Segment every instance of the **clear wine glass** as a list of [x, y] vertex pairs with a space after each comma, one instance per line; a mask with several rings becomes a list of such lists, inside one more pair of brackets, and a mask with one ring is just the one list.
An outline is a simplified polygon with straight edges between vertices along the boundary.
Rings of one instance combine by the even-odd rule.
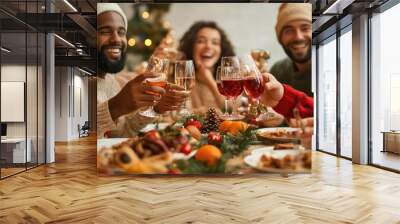
[[245, 91], [247, 95], [251, 100], [252, 101], [251, 106], [257, 108], [259, 103], [259, 100], [265, 88], [265, 82], [264, 84], [263, 78], [256, 64], [250, 54], [239, 57], [241, 73], [243, 78], [243, 83], [244, 91]]
[[[153, 86], [157, 86], [165, 89], [167, 85], [167, 76], [169, 68], [169, 61], [168, 59], [160, 58], [153, 56], [149, 59], [147, 69], [146, 67], [147, 72], [151, 72], [157, 75], [156, 77], [149, 78], [145, 79], [144, 84], [146, 85]], [[158, 114], [154, 111], [154, 107], [150, 106], [149, 108], [145, 110], [140, 112], [141, 115], [148, 117], [158, 117]], [[150, 91], [146, 93], [148, 93], [153, 95], [157, 95], [159, 94]]]
[[225, 111], [221, 118], [225, 120], [228, 119], [229, 119], [228, 106], [228, 97], [225, 92], [223, 88], [221, 77], [221, 66], [218, 66], [216, 70], [216, 80], [217, 86], [219, 93], [225, 97], [224, 102]]
[[221, 75], [222, 85], [224, 92], [228, 98], [233, 102], [234, 108], [232, 114], [226, 119], [231, 120], [239, 120], [244, 118], [244, 116], [237, 113], [236, 103], [235, 102], [238, 96], [242, 95], [243, 89], [243, 82], [241, 73], [240, 69], [240, 65], [239, 58], [235, 56], [229, 56], [227, 57], [222, 57], [221, 62]]
[[[192, 60], [177, 60], [175, 63], [175, 84], [179, 86], [184, 88], [186, 92], [190, 93], [190, 92], [193, 88], [195, 85], [195, 72], [194, 65]], [[191, 114], [191, 111], [189, 111], [188, 106], [188, 101], [187, 99], [183, 108], [180, 112], [181, 115], [187, 115]]]

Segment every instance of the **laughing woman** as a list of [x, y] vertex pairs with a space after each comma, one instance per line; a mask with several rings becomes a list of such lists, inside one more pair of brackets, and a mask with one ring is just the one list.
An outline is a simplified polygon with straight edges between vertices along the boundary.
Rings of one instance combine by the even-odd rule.
[[196, 68], [196, 84], [191, 94], [192, 109], [196, 112], [205, 112], [210, 107], [214, 107], [219, 109], [223, 108], [224, 98], [218, 91], [217, 85], [215, 79], [216, 68], [217, 68], [221, 61], [222, 56], [231, 56], [235, 55], [232, 45], [224, 32], [215, 22], [200, 21], [193, 24], [180, 40], [179, 49], [185, 56], [187, 60], [193, 60]]

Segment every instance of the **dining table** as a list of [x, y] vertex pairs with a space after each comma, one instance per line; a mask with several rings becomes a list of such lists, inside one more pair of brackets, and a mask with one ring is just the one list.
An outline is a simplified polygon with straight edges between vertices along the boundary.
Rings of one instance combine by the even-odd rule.
[[[215, 174], [218, 175], [224, 174], [222, 175], [230, 174], [234, 175], [247, 174], [276, 173], [284, 175], [295, 173], [308, 173], [311, 169], [306, 168], [296, 169], [297, 170], [274, 168], [260, 168], [258, 163], [262, 155], [268, 154], [270, 155], [278, 153], [282, 157], [288, 154], [295, 155], [300, 150], [306, 150], [301, 146], [299, 145], [300, 141], [294, 141], [296, 148], [283, 150], [274, 150], [275, 141], [259, 137], [249, 142], [247, 147], [244, 150], [228, 159], [225, 165], [225, 172]], [[103, 139], [98, 139], [97, 148], [99, 150], [104, 147], [111, 147], [128, 140], [130, 138], [107, 138]], [[162, 123], [149, 124], [139, 131], [142, 133], [146, 133], [155, 130], [162, 130], [171, 125], [171, 122]], [[196, 151], [194, 150], [191, 154], [185, 155], [179, 152], [173, 152], [172, 155], [173, 161], [182, 160], [187, 160], [195, 155]], [[267, 131], [294, 129], [289, 127], [267, 128], [262, 127], [251, 130], [257, 135], [258, 132]]]

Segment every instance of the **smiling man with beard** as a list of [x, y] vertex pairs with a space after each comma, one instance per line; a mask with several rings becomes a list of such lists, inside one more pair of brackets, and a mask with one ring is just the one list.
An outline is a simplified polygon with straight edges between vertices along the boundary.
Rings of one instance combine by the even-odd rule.
[[272, 67], [270, 71], [280, 83], [291, 85], [292, 87], [305, 93], [309, 96], [312, 96], [311, 84], [312, 80], [311, 73], [311, 51], [312, 32], [311, 9], [311, 4], [297, 3], [285, 3], [280, 6], [277, 19], [277, 23], [275, 28], [277, 37], [288, 57], [275, 63]]
[[100, 3], [97, 8], [97, 45], [98, 55], [97, 98], [97, 128], [98, 138], [106, 137], [127, 137], [136, 135], [138, 131], [146, 125], [155, 121], [155, 117], [147, 117], [140, 115], [139, 110], [150, 106], [154, 106], [154, 110], [160, 114], [169, 111], [179, 109], [189, 95], [183, 91], [183, 89], [175, 85], [170, 85], [165, 89], [155, 86], [144, 85], [145, 79], [156, 76], [151, 73], [141, 74], [121, 85], [116, 79], [115, 74], [121, 71], [125, 65], [127, 45], [126, 33], [127, 31], [127, 20], [124, 13], [117, 3]]

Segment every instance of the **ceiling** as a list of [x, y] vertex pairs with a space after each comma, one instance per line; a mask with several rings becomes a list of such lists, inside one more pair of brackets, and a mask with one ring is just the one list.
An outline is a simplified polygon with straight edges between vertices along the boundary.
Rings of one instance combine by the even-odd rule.
[[330, 36], [335, 33], [339, 29], [341, 29], [352, 23], [352, 18], [357, 16], [370, 10], [372, 11], [389, 1], [387, 0], [313, 0], [309, 2], [313, 3], [313, 42], [316, 43]]
[[[43, 0], [0, 0], [0, 7], [1, 45], [12, 51], [7, 53], [2, 50], [2, 61], [6, 61], [16, 63], [25, 63], [27, 57], [28, 61], [36, 61], [30, 58], [36, 58], [37, 52], [43, 49], [44, 44], [37, 44], [37, 35], [46, 32], [56, 33], [60, 38], [55, 38], [56, 66], [78, 66], [95, 73], [96, 69], [96, 12], [97, 0], [47, 0], [48, 4]], [[44, 36], [40, 35], [38, 41], [44, 41]], [[62, 40], [66, 40], [69, 44]]]

